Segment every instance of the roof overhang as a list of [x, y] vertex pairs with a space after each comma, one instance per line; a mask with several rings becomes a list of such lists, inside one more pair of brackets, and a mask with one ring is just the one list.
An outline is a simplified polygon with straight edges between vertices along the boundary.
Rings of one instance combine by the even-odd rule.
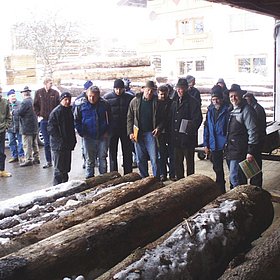
[[279, 20], [280, 18], [280, 1], [278, 0], [227, 0], [209, 0], [207, 1], [217, 3], [229, 5], [236, 8], [244, 9], [250, 11], [255, 12], [269, 16], [271, 16]]

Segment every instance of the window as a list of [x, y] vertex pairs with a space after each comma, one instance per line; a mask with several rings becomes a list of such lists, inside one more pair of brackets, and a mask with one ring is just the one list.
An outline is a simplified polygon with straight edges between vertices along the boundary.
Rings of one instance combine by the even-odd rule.
[[196, 67], [196, 71], [204, 71], [204, 61], [202, 60], [197, 61], [195, 63]]
[[253, 14], [246, 13], [244, 14], [234, 14], [230, 16], [230, 32], [254, 30], [260, 29], [258, 27], [258, 21]]
[[205, 61], [203, 60], [188, 60], [186, 61], [182, 60], [184, 61], [179, 61], [179, 75], [187, 75], [187, 73], [194, 72], [205, 71], [205, 67], [204, 65]]
[[268, 75], [267, 74], [267, 70], [266, 59], [265, 57], [248, 57], [246, 58], [239, 58], [238, 61], [238, 72], [249, 73], [253, 73], [260, 74], [264, 76]]
[[189, 18], [191, 19], [186, 19], [179, 22], [179, 34], [184, 35], [200, 34], [204, 32], [204, 27], [203, 18]]
[[187, 64], [183, 61], [179, 61], [179, 75], [184, 75], [185, 73], [185, 64]]

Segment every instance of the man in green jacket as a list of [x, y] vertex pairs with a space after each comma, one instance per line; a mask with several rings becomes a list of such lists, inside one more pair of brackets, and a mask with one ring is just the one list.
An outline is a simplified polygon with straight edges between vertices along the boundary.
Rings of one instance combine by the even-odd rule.
[[2, 89], [0, 86], [0, 177], [10, 177], [12, 173], [5, 171], [5, 161], [6, 157], [5, 152], [5, 133], [11, 122], [11, 116], [8, 101], [2, 97]]

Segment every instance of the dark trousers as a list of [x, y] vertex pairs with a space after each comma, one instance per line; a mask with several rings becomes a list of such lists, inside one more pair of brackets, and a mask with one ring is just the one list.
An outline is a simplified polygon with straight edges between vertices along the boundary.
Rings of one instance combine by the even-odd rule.
[[0, 132], [0, 171], [4, 171], [5, 167], [5, 161], [6, 157], [5, 152], [5, 130], [4, 132]]
[[[260, 187], [262, 187], [263, 181], [263, 172], [261, 172], [259, 173], [250, 179], [250, 184], [253, 185]], [[254, 157], [261, 170], [262, 170], [262, 159], [261, 152], [257, 152], [259, 153], [254, 154]]]
[[225, 178], [223, 164], [224, 154], [222, 150], [220, 151], [211, 151], [212, 162], [213, 164], [213, 169], [216, 175], [216, 182], [219, 186], [223, 194], [224, 192], [225, 194]]
[[124, 174], [127, 174], [132, 172], [132, 150], [133, 148], [132, 143], [128, 136], [124, 132], [123, 134], [117, 135], [112, 135], [110, 139], [109, 146], [110, 169], [111, 173], [113, 171], [118, 171], [118, 163], [117, 159], [118, 147], [118, 143], [120, 139], [123, 158], [123, 162]]
[[48, 121], [46, 120], [41, 120], [40, 125], [40, 130], [41, 128], [42, 135], [44, 139], [44, 146], [45, 158], [47, 162], [51, 163], [52, 161], [50, 145], [50, 138], [49, 134], [47, 130]]
[[71, 168], [71, 150], [64, 150], [60, 151], [53, 151], [54, 171], [53, 185], [56, 185], [62, 183], [67, 182], [69, 178], [68, 173], [70, 172]]
[[194, 168], [195, 170], [194, 161], [194, 156], [195, 150], [194, 148], [188, 149], [184, 149], [175, 147], [174, 151], [175, 155], [175, 172], [177, 179], [185, 178], [184, 177], [184, 159], [186, 159], [187, 163], [187, 176], [194, 174]]

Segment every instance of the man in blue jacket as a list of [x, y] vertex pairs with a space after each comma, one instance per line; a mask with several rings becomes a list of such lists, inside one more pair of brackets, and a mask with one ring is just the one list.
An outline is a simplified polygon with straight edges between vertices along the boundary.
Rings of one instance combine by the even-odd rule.
[[206, 116], [206, 120], [204, 124], [204, 145], [205, 153], [208, 154], [211, 152], [211, 156], [213, 165], [213, 169], [216, 175], [216, 182], [220, 187], [222, 192], [225, 193], [225, 178], [223, 164], [224, 160], [224, 149], [226, 141], [227, 125], [229, 117], [229, 113], [227, 105], [223, 101], [223, 90], [219, 85], [215, 85], [211, 90], [211, 104], [208, 109]]
[[74, 111], [75, 127], [79, 135], [83, 138], [84, 150], [86, 162], [86, 166], [85, 170], [86, 174], [86, 178], [94, 177], [95, 160], [97, 156], [99, 159], [99, 173], [103, 174], [107, 172], [107, 159], [109, 136], [110, 132], [111, 116], [111, 111], [109, 103], [107, 101], [100, 97], [100, 89], [96, 86], [91, 86], [86, 93], [86, 99], [81, 103], [75, 107]]

